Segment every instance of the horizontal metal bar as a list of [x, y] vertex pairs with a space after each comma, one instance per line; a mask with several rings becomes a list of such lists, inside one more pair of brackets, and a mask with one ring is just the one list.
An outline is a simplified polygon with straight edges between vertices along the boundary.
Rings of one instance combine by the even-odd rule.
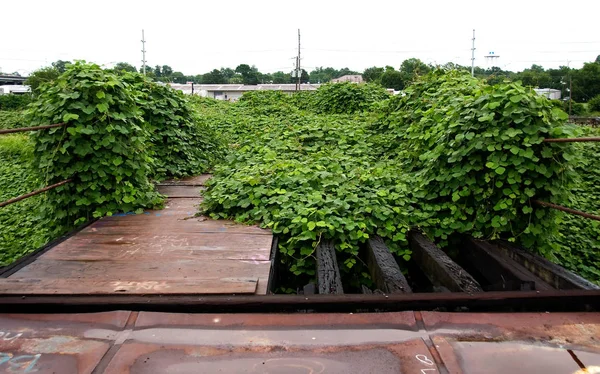
[[576, 290], [556, 291], [501, 291], [470, 293], [417, 293], [381, 295], [377, 294], [311, 295], [257, 295], [247, 296], [159, 295], [76, 295], [0, 295], [0, 309], [6, 313], [62, 313], [93, 312], [117, 310], [155, 311], [197, 313], [222, 312], [245, 313], [268, 313], [305, 311], [330, 313], [337, 312], [393, 311], [410, 310], [433, 310], [439, 308], [455, 308], [468, 307], [471, 311], [476, 310], [496, 311], [511, 308], [521, 310], [549, 311], [551, 310], [568, 311], [594, 309], [600, 308], [600, 290]]
[[532, 200], [533, 203], [538, 205], [555, 209], [576, 215], [578, 215], [586, 218], [600, 221], [600, 216], [598, 216], [591, 214], [583, 212], [569, 208], [554, 204], [537, 200]]
[[67, 123], [60, 123], [56, 124], [49, 125], [30, 127], [20, 128], [6, 129], [0, 130], [0, 135], [5, 134], [23, 132], [35, 131], [64, 126]]
[[600, 137], [582, 137], [580, 138], [547, 138], [542, 141], [544, 142], [595, 142], [600, 142]]
[[63, 185], [72, 181], [72, 179], [68, 179], [57, 183], [38, 190], [32, 192], [27, 194], [23, 195], [17, 197], [0, 203], [0, 208], [22, 200], [39, 194], [45, 192], [49, 190]]

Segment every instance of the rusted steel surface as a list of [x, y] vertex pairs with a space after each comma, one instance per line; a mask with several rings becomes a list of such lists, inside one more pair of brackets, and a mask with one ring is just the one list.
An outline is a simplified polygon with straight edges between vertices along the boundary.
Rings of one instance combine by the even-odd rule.
[[15, 198], [10, 199], [3, 202], [0, 202], [0, 208], [17, 202], [25, 199], [42, 193], [47, 191], [61, 186], [70, 182], [72, 182], [72, 179], [69, 179], [50, 185], [41, 189], [34, 191], [30, 193], [19, 196]]
[[482, 292], [483, 290], [477, 281], [466, 271], [451, 259], [439, 248], [420, 233], [412, 230], [409, 234], [409, 240], [410, 246], [413, 252], [412, 256], [419, 266], [430, 280], [434, 286], [442, 286], [454, 292]]
[[0, 315], [0, 372], [79, 373], [158, 373], [167, 372], [188, 373], [213, 372], [236, 373], [397, 373], [575, 373], [583, 367], [590, 372], [600, 363], [600, 313], [540, 313], [508, 314], [416, 312], [361, 314], [180, 314], [137, 312], [113, 312], [98, 314], [74, 315]]
[[[86, 315], [40, 315], [36, 317], [19, 315], [0, 315], [0, 373], [92, 373], [121, 333], [131, 312], [111, 312]], [[88, 336], [94, 331], [104, 331], [97, 336]]]
[[501, 241], [497, 241], [498, 248], [513, 259], [527, 268], [536, 275], [555, 287], [557, 289], [567, 290], [571, 289], [594, 290], [600, 290], [599, 286], [567, 270], [560, 266], [555, 264], [540, 256], [515, 247], [508, 243]]
[[370, 273], [378, 288], [386, 293], [408, 293], [413, 292], [406, 279], [400, 270], [397, 262], [382, 238], [378, 236], [374, 236], [367, 241], [367, 259]]
[[600, 290], [570, 290], [566, 291], [501, 291], [470, 293], [422, 293], [382, 295], [376, 294], [312, 295], [254, 295], [248, 296], [242, 295], [230, 296], [149, 294], [141, 296], [133, 295], [87, 295], [81, 296], [59, 295], [25, 295], [24, 297], [12, 295], [0, 295], [0, 310], [15, 313], [34, 313], [41, 309], [50, 312], [69, 310], [74, 311], [106, 311], [120, 309], [130, 309], [144, 311], [183, 312], [223, 312], [248, 313], [313, 311], [330, 313], [345, 312], [390, 311], [456, 309], [476, 311], [579, 311], [600, 310]]
[[584, 212], [565, 207], [559, 205], [541, 201], [537, 200], [532, 200], [533, 203], [541, 206], [546, 207], [552, 208], [558, 210], [572, 214], [582, 216], [582, 217], [594, 220], [600, 221], [600, 216], [598, 216]]
[[65, 126], [67, 124], [65, 123], [58, 123], [60, 124], [55, 124], [49, 125], [30, 127], [20, 128], [4, 129], [0, 130], [0, 135], [5, 134], [23, 132], [35, 131]]
[[[147, 211], [142, 214], [118, 214], [101, 219], [47, 251], [29, 264], [12, 274], [4, 284], [0, 283], [0, 293], [39, 294], [82, 294], [87, 287], [89, 294], [178, 294], [228, 294], [249, 293], [251, 288], [258, 294], [266, 294], [271, 264], [270, 257], [273, 238], [270, 231], [229, 221], [217, 221], [195, 215], [200, 201], [199, 188], [179, 185], [171, 188], [187, 188], [195, 190], [196, 198], [169, 198], [163, 210]], [[239, 279], [249, 279], [259, 280], [257, 284]]]

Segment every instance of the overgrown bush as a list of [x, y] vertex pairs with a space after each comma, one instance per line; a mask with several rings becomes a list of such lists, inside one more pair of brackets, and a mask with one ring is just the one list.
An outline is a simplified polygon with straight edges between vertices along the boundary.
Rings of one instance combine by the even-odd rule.
[[574, 101], [570, 101], [568, 100], [563, 102], [563, 109], [565, 112], [575, 116], [584, 116], [588, 114], [586, 107], [583, 103], [578, 103]]
[[589, 111], [598, 112], [600, 112], [600, 95], [597, 95], [588, 101], [588, 107]]
[[20, 111], [0, 111], [0, 129], [7, 129], [21, 127], [26, 127], [23, 121], [23, 113]]
[[57, 228], [76, 224], [92, 217], [107, 215], [120, 211], [138, 211], [161, 203], [161, 198], [148, 179], [152, 160], [147, 149], [149, 131], [142, 117], [142, 112], [137, 106], [130, 85], [96, 65], [77, 62], [67, 68], [66, 72], [51, 84], [42, 85], [36, 101], [32, 103], [27, 112], [27, 123], [34, 126], [65, 122], [67, 126], [33, 133], [36, 163], [47, 185], [71, 178], [73, 182], [49, 191], [44, 205], [46, 217], [52, 217]]
[[151, 176], [155, 179], [163, 179], [167, 177], [173, 177], [178, 178], [207, 172], [222, 155], [223, 151], [221, 144], [214, 130], [200, 122], [187, 97], [180, 91], [152, 82], [142, 75], [134, 73], [124, 74], [125, 81], [130, 83], [136, 95], [136, 103], [141, 108], [143, 117], [147, 124], [149, 134], [148, 145], [152, 144], [153, 159]]
[[0, 95], [0, 110], [4, 111], [13, 110], [20, 110], [25, 108], [32, 100], [30, 94], [6, 94], [4, 95]]
[[378, 85], [372, 84], [359, 84], [347, 82], [341, 83], [331, 83], [323, 85], [315, 92], [312, 105], [313, 109], [318, 113], [341, 114], [349, 114], [364, 111], [369, 109], [373, 103], [387, 99], [391, 96], [385, 89]]
[[554, 231], [554, 214], [545, 208], [537, 208], [530, 202], [534, 199], [549, 201], [559, 201], [565, 193], [570, 169], [569, 160], [573, 158], [572, 146], [553, 143], [542, 143], [544, 138], [569, 136], [569, 129], [563, 126], [567, 116], [562, 110], [555, 108], [549, 100], [516, 83], [506, 83], [490, 86], [464, 72], [449, 72], [435, 71], [406, 89], [404, 97], [396, 97], [389, 102], [377, 130], [389, 135], [386, 139], [388, 146], [387, 156], [398, 161], [410, 178], [410, 188], [422, 214], [418, 224], [432, 236], [443, 241], [452, 233], [468, 233], [477, 238], [505, 238], [518, 241], [526, 247], [548, 248], [549, 237]]

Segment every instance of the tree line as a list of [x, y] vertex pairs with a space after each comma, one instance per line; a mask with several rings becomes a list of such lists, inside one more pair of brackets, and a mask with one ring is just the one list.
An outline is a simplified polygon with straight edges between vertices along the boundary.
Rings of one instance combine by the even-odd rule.
[[[556, 89], [561, 90], [563, 98], [571, 98], [577, 102], [586, 102], [600, 94], [600, 55], [595, 61], [586, 63], [579, 69], [562, 66], [556, 69], [545, 69], [538, 64], [519, 72], [515, 72], [496, 67], [487, 68], [475, 67], [474, 72], [475, 76], [484, 79], [491, 84], [499, 83], [505, 80], [520, 81], [527, 86]], [[241, 64], [234, 68], [226, 68], [214, 69], [204, 74], [186, 75], [167, 65], [146, 66], [146, 75], [154, 80], [167, 83], [226, 84], [243, 84], [250, 85], [272, 83], [277, 84], [294, 83], [298, 80], [289, 72], [279, 71], [272, 73], [261, 73], [255, 65]], [[393, 66], [367, 68], [361, 73], [346, 68], [338, 69], [331, 67], [318, 67], [309, 72], [302, 70], [301, 83], [325, 83], [345, 75], [362, 75], [365, 81], [379, 84], [386, 88], [401, 90], [417, 77], [425, 74], [436, 67], [425, 63], [417, 58], [411, 58], [403, 61], [397, 69]], [[34, 89], [42, 82], [54, 79], [65, 70], [69, 62], [60, 60], [31, 74], [27, 82]], [[119, 61], [111, 70], [118, 71], [143, 71], [128, 63]], [[470, 70], [471, 67], [450, 63], [440, 66], [449, 69], [461, 69]]]

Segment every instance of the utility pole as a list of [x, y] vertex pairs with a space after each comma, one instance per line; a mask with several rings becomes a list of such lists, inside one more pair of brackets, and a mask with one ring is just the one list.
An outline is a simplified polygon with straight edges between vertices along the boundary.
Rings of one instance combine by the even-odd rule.
[[298, 29], [298, 48], [297, 67], [297, 85], [296, 90], [299, 91], [301, 86], [301, 50], [300, 33], [300, 29]]
[[471, 75], [474, 76], [474, 63], [475, 59], [474, 55], [475, 49], [475, 29], [473, 29], [472, 47], [472, 56], [471, 61], [472, 59], [471, 71]]
[[142, 45], [142, 64], [143, 74], [146, 75], [146, 65], [145, 52], [146, 54], [145, 45], [144, 31], [142, 28], [142, 41], [141, 39]]
[[569, 116], [571, 116], [572, 112], [572, 75], [569, 71]]

